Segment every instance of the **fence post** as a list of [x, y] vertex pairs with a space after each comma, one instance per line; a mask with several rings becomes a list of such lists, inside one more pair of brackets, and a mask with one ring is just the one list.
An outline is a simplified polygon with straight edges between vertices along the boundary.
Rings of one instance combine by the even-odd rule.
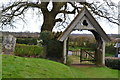
[[82, 62], [82, 49], [80, 49], [80, 62]]

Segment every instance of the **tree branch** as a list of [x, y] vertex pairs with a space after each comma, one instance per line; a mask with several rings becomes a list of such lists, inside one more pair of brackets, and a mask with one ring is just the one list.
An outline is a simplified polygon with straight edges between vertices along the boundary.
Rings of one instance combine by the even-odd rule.
[[2, 12], [5, 12], [11, 9], [12, 11], [12, 8], [20, 6], [18, 7], [20, 8], [27, 5], [29, 7], [33, 7], [40, 8], [41, 6], [40, 2], [39, 4], [38, 4], [30, 2], [15, 2], [15, 3], [10, 6], [9, 6], [5, 8], [3, 8]]
[[[80, 2], [81, 4], [86, 6], [91, 9], [91, 10], [94, 14], [104, 18], [108, 20], [109, 22], [119, 25], [118, 21], [119, 20], [113, 17], [108, 16], [103, 14], [104, 12], [95, 8], [96, 7], [92, 7], [93, 3], [91, 4], [84, 2]], [[117, 20], [117, 21], [116, 22], [116, 20]]]
[[[26, 2], [14, 2], [13, 4], [7, 7], [3, 7], [2, 11], [1, 15], [2, 13], [2, 27], [3, 25], [7, 25], [8, 24], [13, 26], [12, 23], [13, 22], [15, 22], [14, 19], [15, 16], [23, 15], [23, 17], [25, 12], [28, 8], [32, 7], [36, 8], [40, 8], [41, 6], [41, 4], [40, 3]], [[20, 19], [24, 20], [21, 18], [20, 18]]]

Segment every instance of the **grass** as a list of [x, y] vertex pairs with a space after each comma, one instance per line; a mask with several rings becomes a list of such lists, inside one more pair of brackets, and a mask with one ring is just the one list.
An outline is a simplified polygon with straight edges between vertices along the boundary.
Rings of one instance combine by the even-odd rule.
[[2, 55], [0, 53], [0, 80], [2, 79]]
[[118, 70], [115, 70], [104, 67], [92, 67], [88, 68], [82, 67], [84, 68], [78, 68], [67, 66], [63, 64], [48, 60], [44, 59], [32, 58], [26, 58], [14, 56], [7, 55], [3, 55], [2, 60], [3, 58], [2, 71], [3, 69], [2, 73], [3, 71], [2, 77], [5, 78], [118, 78]]
[[2, 73], [3, 78], [67, 78], [71, 77], [73, 78], [72, 74], [69, 67], [68, 67], [63, 64], [62, 64], [55, 62], [43, 59], [31, 58], [24, 58], [20, 57], [12, 56], [3, 55], [3, 75]]
[[[80, 67], [82, 68], [77, 69], [79, 68], [73, 68], [71, 69], [73, 73], [76, 78], [118, 78], [118, 71], [114, 70], [104, 67], [89, 67], [91, 68], [87, 67], [88, 68]], [[80, 75], [81, 75], [81, 76], [80, 77]]]

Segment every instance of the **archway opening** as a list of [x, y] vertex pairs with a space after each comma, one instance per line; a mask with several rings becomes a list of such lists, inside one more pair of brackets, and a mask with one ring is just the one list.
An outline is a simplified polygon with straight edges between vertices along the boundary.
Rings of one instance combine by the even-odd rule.
[[81, 31], [75, 30], [74, 32], [73, 30], [69, 36], [68, 41], [68, 56], [67, 54], [68, 60], [67, 58], [68, 62], [69, 62], [73, 65], [80, 64], [95, 64], [95, 59], [96, 45], [96, 40], [94, 36], [95, 35], [91, 33], [93, 32], [87, 30], [83, 30]]

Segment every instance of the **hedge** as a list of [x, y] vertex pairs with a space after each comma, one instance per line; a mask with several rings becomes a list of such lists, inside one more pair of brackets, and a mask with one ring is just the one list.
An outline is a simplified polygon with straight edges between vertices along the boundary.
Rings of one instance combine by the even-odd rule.
[[43, 48], [44, 47], [40, 47], [36, 45], [32, 45], [20, 44], [16, 44], [15, 50], [14, 53], [16, 56], [29, 57], [44, 57]]
[[37, 39], [33, 38], [17, 38], [16, 43], [20, 44], [24, 44], [33, 45], [37, 45]]
[[120, 70], [120, 58], [114, 57], [106, 57], [105, 61], [105, 65], [108, 67], [113, 68], [111, 69], [116, 69]]
[[105, 50], [106, 48], [106, 53], [112, 54], [112, 55], [116, 54], [116, 48], [112, 45], [108, 45], [110, 46], [106, 46]]

